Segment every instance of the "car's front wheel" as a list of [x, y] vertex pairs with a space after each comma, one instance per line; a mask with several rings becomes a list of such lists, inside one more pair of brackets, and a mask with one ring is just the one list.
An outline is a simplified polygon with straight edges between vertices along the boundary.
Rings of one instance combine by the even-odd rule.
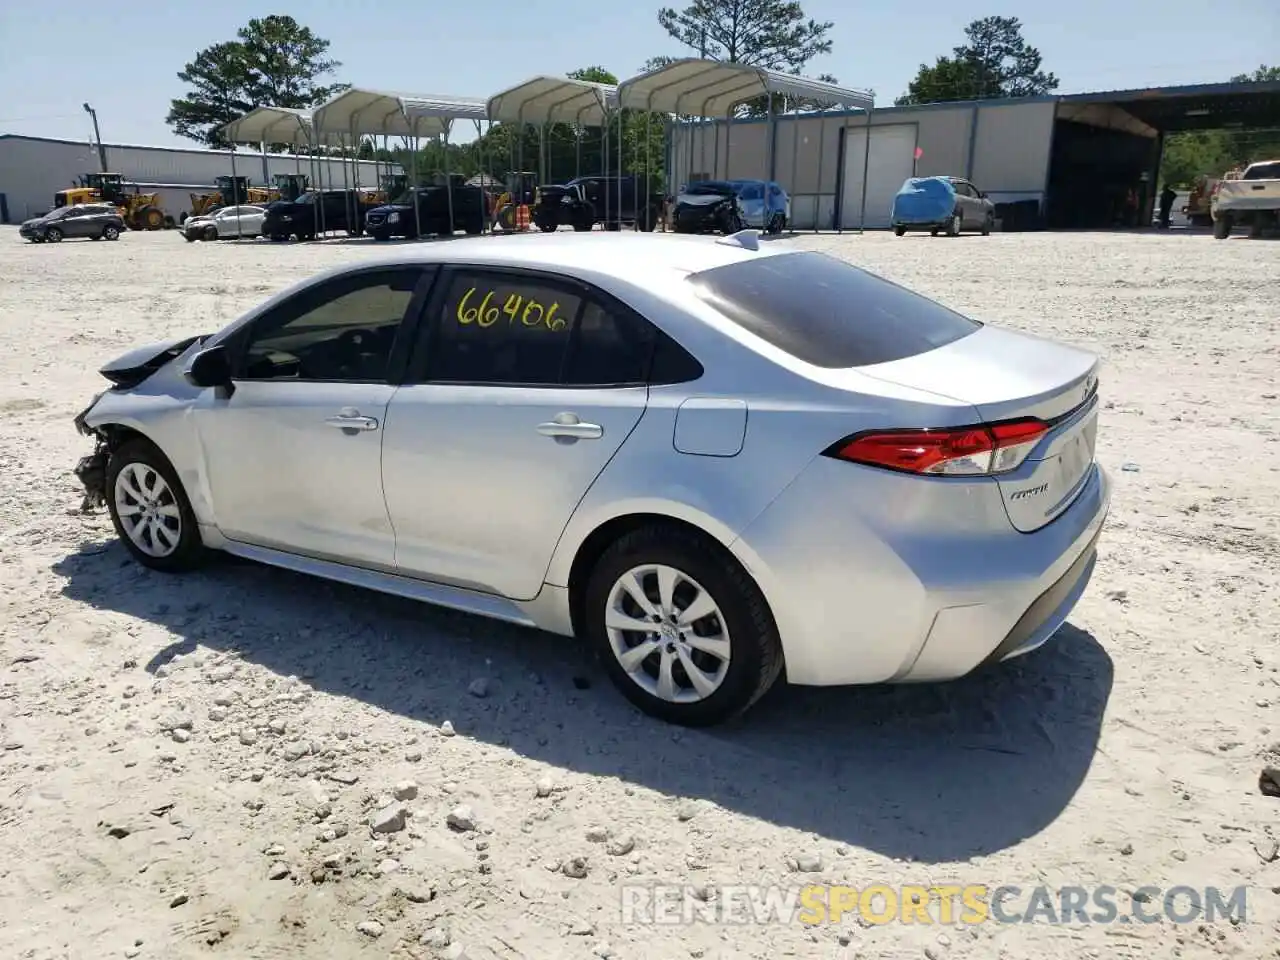
[[202, 232], [202, 238], [206, 241], [216, 241], [219, 237], [217, 228], [213, 226], [208, 226]]
[[895, 236], [900, 237], [904, 236], [907, 232], [906, 227], [901, 225], [898, 225], [893, 228]]
[[60, 228], [55, 227], [51, 227], [46, 230], [45, 239], [47, 242], [54, 243], [60, 242], [63, 238], [63, 234]]
[[739, 716], [768, 691], [782, 671], [782, 652], [777, 630], [762, 593], [744, 569], [720, 547], [692, 531], [660, 524], [641, 528], [619, 539], [598, 561], [588, 583], [583, 610], [586, 630], [615, 686], [642, 711], [669, 722], [689, 726], [709, 726]]
[[107, 225], [103, 230], [101, 235], [104, 240], [111, 241], [118, 240], [120, 234], [118, 228], [114, 225]]
[[164, 572], [180, 572], [195, 567], [203, 557], [204, 548], [193, 510], [174, 469], [158, 448], [145, 439], [135, 439], [125, 443], [110, 456], [107, 469], [108, 508], [116, 533], [134, 558], [144, 566]]

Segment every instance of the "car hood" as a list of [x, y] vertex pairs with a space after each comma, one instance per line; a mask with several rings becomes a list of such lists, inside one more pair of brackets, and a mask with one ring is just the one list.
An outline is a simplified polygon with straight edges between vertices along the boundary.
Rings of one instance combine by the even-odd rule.
[[408, 212], [412, 212], [412, 206], [408, 204], [403, 204], [396, 203], [378, 206], [373, 208], [368, 211], [369, 214], [388, 214], [394, 212], [404, 213]]
[[676, 199], [677, 205], [697, 207], [710, 207], [726, 201], [735, 200], [734, 196], [722, 194], [679, 194]]
[[47, 217], [38, 217], [26, 220], [21, 223], [20, 227], [28, 227], [47, 222]]
[[182, 355], [191, 345], [207, 337], [206, 334], [156, 342], [135, 348], [117, 357], [100, 368], [99, 372], [116, 386], [127, 389], [138, 385]]
[[182, 226], [200, 225], [213, 223], [214, 219], [213, 217], [201, 215], [203, 216], [198, 216], [188, 217]]

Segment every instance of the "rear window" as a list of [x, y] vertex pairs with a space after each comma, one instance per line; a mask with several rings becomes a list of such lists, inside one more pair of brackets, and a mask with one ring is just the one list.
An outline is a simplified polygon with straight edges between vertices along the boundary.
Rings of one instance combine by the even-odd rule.
[[742, 261], [693, 274], [688, 279], [702, 298], [739, 326], [800, 360], [824, 368], [856, 367], [903, 359], [947, 345], [980, 329], [983, 324], [961, 315], [921, 295], [828, 255], [812, 252], [799, 252]]
[[1242, 178], [1248, 180], [1280, 179], [1280, 162], [1271, 162], [1267, 163], [1255, 164], [1248, 168]]

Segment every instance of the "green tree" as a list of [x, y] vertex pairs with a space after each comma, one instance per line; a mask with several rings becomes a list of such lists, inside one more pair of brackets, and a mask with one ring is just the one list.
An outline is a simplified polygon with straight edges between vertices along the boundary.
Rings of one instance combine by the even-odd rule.
[[319, 82], [342, 65], [326, 56], [331, 42], [319, 37], [292, 17], [274, 15], [252, 20], [238, 31], [236, 40], [218, 43], [199, 51], [177, 76], [190, 88], [182, 98], [172, 100], [166, 121], [177, 134], [213, 146], [225, 146], [217, 135], [217, 128], [257, 107], [267, 105], [291, 108], [309, 108], [348, 88], [347, 84], [323, 84]]
[[965, 29], [967, 43], [953, 48], [952, 55], [938, 57], [934, 65], [921, 64], [916, 78], [909, 83], [908, 92], [894, 101], [899, 105], [978, 99], [993, 97], [1021, 97], [1045, 94], [1057, 89], [1059, 82], [1055, 74], [1042, 71], [1042, 54], [1023, 39], [1021, 22], [1018, 18], [992, 16], [973, 21]]

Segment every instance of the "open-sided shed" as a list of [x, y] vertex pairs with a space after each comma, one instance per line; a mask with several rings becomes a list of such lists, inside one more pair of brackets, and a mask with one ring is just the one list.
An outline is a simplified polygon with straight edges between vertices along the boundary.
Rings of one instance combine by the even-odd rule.
[[[701, 125], [710, 122], [713, 155], [710, 177], [718, 177], [720, 150], [719, 120], [724, 119], [726, 170], [727, 175], [734, 112], [743, 103], [764, 98], [768, 117], [766, 169], [760, 178], [772, 181], [776, 172], [776, 111], [778, 97], [786, 104], [809, 109], [839, 107], [869, 114], [874, 105], [873, 93], [746, 64], [687, 58], [622, 81], [618, 89], [619, 107], [683, 118], [696, 118]], [[693, 170], [693, 123], [687, 123], [684, 144], [671, 144], [670, 157], [683, 145], [689, 150], [689, 170]], [[708, 136], [701, 137], [703, 171]], [[793, 135], [793, 165], [798, 142]], [[819, 158], [826, 152], [820, 145]]]
[[[393, 93], [352, 87], [315, 109], [314, 127], [320, 135], [333, 135], [353, 144], [364, 136], [398, 136], [413, 140], [411, 177], [416, 185], [417, 141], [423, 137], [439, 137], [445, 146], [445, 174], [448, 181], [448, 144], [453, 122], [462, 119], [473, 120], [478, 136], [488, 116], [487, 103], [484, 99]], [[453, 192], [451, 186], [447, 193], [451, 226], [453, 222]], [[420, 217], [415, 202], [415, 221]]]
[[[617, 88], [611, 85], [556, 76], [540, 75], [491, 96], [487, 102], [489, 120], [515, 125], [522, 131], [525, 125], [537, 126], [539, 133], [539, 181], [544, 181], [549, 173], [546, 152], [545, 131], [548, 124], [565, 123], [575, 126], [576, 138], [575, 175], [581, 175], [581, 153], [582, 131], [584, 127], [606, 127], [617, 104]], [[511, 158], [517, 166], [523, 167], [523, 136], [518, 138], [520, 156]], [[602, 133], [606, 154], [606, 173], [607, 169], [607, 134]]]

